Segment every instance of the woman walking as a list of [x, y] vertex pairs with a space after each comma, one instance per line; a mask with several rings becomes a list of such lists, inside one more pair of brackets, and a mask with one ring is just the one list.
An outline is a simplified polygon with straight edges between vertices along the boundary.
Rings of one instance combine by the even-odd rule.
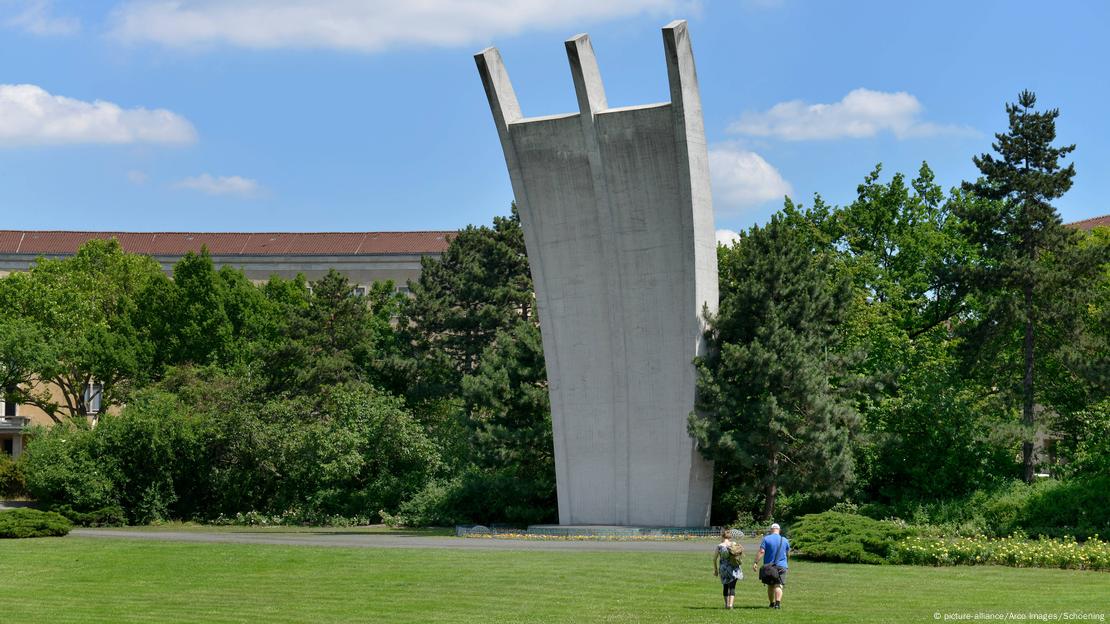
[[741, 567], [741, 558], [743, 551], [742, 545], [731, 540], [731, 531], [726, 527], [721, 530], [721, 541], [715, 549], [714, 562], [714, 575], [719, 577], [723, 587], [723, 594], [726, 609], [732, 609], [735, 597], [735, 588], [737, 581], [743, 578]]

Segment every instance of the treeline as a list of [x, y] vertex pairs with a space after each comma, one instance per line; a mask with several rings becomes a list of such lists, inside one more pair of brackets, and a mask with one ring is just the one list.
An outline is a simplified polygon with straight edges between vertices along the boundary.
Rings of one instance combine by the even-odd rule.
[[[116, 241], [89, 241], [71, 259], [40, 259], [30, 270], [0, 278], [0, 372], [7, 400], [39, 407], [55, 420], [54, 427], [34, 431], [18, 466], [29, 494], [84, 520], [143, 522], [171, 518], [211, 521], [239, 517], [292, 522], [392, 521], [422, 524], [473, 520], [485, 522], [538, 522], [555, 517], [554, 466], [545, 371], [522, 233], [515, 212], [487, 227], [471, 227], [457, 233], [441, 260], [426, 259], [411, 298], [397, 293], [392, 283], [377, 283], [364, 295], [334, 270], [316, 282], [275, 277], [257, 286], [236, 269], [216, 269], [207, 253], [186, 255], [167, 277], [152, 259], [123, 252]], [[89, 427], [92, 408], [99, 407], [99, 424]]]
[[[878, 166], [858, 187], [856, 200], [844, 207], [831, 207], [817, 197], [808, 210], [790, 202], [764, 226], [755, 226], [719, 253], [721, 304], [709, 327], [710, 353], [699, 360], [699, 412], [690, 418], [690, 431], [717, 466], [717, 491], [724, 508], [766, 519], [823, 510], [840, 501], [863, 503], [871, 516], [921, 516], [924, 522], [987, 522], [983, 508], [1003, 499], [1014, 515], [1029, 497], [1008, 487], [1012, 479], [1032, 483], [1043, 477], [1096, 479], [1094, 497], [1072, 496], [1074, 515], [1100, 518], [1093, 528], [1110, 527], [1110, 445], [1110, 231], [1080, 232], [1064, 225], [1051, 202], [1069, 190], [1075, 167], [1061, 161], [1075, 146], [1054, 147], [1056, 110], [1036, 112], [1034, 95], [1026, 91], [1008, 108], [1009, 131], [996, 135], [994, 152], [973, 159], [983, 176], [945, 193], [925, 164], [911, 181], [899, 173], [884, 184]], [[959, 517], [937, 502], [954, 499], [978, 502]]]
[[[39, 261], [30, 271], [0, 278], [0, 381], [9, 401], [38, 405], [59, 424], [36, 432], [16, 468], [0, 466], [0, 480], [23, 486], [37, 500], [83, 522], [146, 522], [163, 519], [250, 522], [536, 523], [557, 519], [551, 423], [539, 324], [520, 222], [513, 214], [458, 233], [441, 259], [424, 259], [421, 276], [405, 297], [386, 282], [362, 294], [335, 271], [314, 283], [276, 278], [257, 286], [229, 267], [217, 270], [206, 253], [187, 255], [167, 277], [150, 258], [124, 253], [114, 241], [89, 241], [72, 259]], [[925, 164], [912, 180], [898, 173], [884, 183], [876, 166], [847, 206], [786, 204], [766, 225], [751, 228], [719, 253], [721, 304], [708, 332], [709, 352], [698, 361], [698, 409], [690, 417], [690, 431], [716, 466], [714, 523], [785, 519], [833, 506], [934, 523], [1031, 527], [1045, 514], [1021, 515], [1026, 501], [1073, 500], [1076, 507], [1053, 512], [1093, 531], [1110, 522], [1110, 501], [1104, 501], [1110, 462], [1110, 231], [1078, 232], [1065, 227], [1050, 202], [1068, 190], [1074, 169], [1059, 162], [1071, 149], [1053, 147], [1055, 111], [1036, 112], [1031, 94], [1023, 94], [992, 154], [975, 158], [983, 177], [945, 193]], [[1053, 484], [1094, 495], [1044, 497]], [[86, 417], [95, 403], [108, 412], [94, 428]]]

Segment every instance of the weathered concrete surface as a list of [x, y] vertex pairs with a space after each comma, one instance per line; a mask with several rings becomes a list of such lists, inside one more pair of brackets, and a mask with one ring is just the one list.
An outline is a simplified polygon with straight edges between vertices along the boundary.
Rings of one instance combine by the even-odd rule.
[[552, 405], [560, 523], [665, 526], [707, 526], [712, 484], [712, 466], [700, 457], [687, 431], [687, 419], [694, 407], [695, 371], [691, 361], [704, 349], [702, 310], [716, 311], [718, 300], [716, 253], [707, 153], [696, 74], [686, 22], [677, 20], [662, 30], [672, 102], [615, 109], [608, 108], [598, 67], [587, 35], [579, 35], [565, 42], [581, 112], [540, 118], [524, 118], [498, 51], [492, 47], [475, 56], [502, 144], [520, 213], [537, 296]]

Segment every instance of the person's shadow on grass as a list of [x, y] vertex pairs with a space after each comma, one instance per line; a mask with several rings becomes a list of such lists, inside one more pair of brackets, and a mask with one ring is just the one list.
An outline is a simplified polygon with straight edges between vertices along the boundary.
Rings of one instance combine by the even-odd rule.
[[[718, 606], [686, 606], [686, 610], [728, 610]], [[733, 610], [747, 609], [745, 610], [761, 609], [766, 610], [767, 606], [749, 605], [734, 605]]]

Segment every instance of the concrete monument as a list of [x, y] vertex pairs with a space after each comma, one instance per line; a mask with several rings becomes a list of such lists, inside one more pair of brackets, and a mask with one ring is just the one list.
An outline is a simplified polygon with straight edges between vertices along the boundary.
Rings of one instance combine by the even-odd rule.
[[671, 102], [610, 109], [588, 35], [575, 36], [565, 42], [580, 112], [535, 118], [523, 117], [499, 52], [491, 47], [475, 56], [498, 131], [522, 222], [537, 299], [551, 398], [560, 524], [707, 526], [712, 486], [712, 466], [700, 456], [687, 430], [687, 419], [694, 407], [695, 371], [691, 361], [704, 350], [702, 309], [715, 312], [718, 302], [716, 248], [707, 153], [697, 79], [686, 21], [675, 21], [662, 29]]

